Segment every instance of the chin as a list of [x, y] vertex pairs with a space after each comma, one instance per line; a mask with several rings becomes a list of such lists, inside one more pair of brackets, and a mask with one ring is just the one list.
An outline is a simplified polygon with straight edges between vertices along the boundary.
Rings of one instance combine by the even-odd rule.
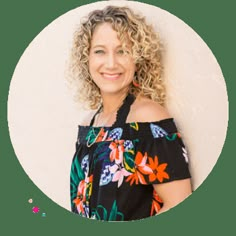
[[128, 90], [128, 88], [126, 87], [120, 87], [116, 88], [118, 87], [114, 88], [115, 87], [111, 88], [113, 87], [105, 88], [104, 88], [105, 86], [101, 87], [100, 88], [101, 93], [106, 94], [116, 94], [126, 90]]

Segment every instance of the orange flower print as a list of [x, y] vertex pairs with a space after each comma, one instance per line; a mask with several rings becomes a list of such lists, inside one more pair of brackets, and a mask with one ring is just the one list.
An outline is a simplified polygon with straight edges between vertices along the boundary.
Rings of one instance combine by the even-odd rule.
[[149, 181], [152, 182], [156, 180], [156, 179], [161, 183], [162, 183], [164, 179], [169, 179], [169, 176], [167, 172], [165, 172], [166, 166], [167, 168], [167, 163], [163, 163], [159, 165], [158, 161], [158, 157], [156, 155], [153, 161], [153, 158], [149, 157], [149, 166], [152, 170], [153, 171], [149, 176]]
[[101, 128], [96, 139], [96, 142], [100, 142], [105, 140], [107, 136], [108, 132], [106, 132], [105, 133], [104, 128]]
[[130, 180], [130, 185], [132, 185], [135, 181], [135, 184], [138, 184], [140, 182], [142, 184], [147, 184], [145, 179], [144, 176], [145, 175], [151, 174], [153, 172], [151, 168], [146, 164], [147, 160], [147, 154], [146, 152], [143, 156], [141, 152], [137, 152], [135, 159], [135, 170], [133, 174], [129, 176], [126, 180], [126, 182], [129, 182]]
[[154, 189], [153, 192], [153, 198], [151, 210], [151, 214], [150, 215], [152, 216], [158, 213], [161, 208], [163, 204], [163, 201], [162, 200], [158, 195]]
[[81, 180], [78, 186], [78, 189], [77, 196], [73, 201], [75, 204], [77, 208], [78, 213], [84, 215], [88, 212], [87, 211], [85, 204], [86, 200], [86, 195], [91, 196], [92, 184], [93, 179], [93, 175], [89, 176], [91, 177], [86, 177], [85, 180]]
[[124, 148], [124, 140], [115, 140], [115, 141], [110, 143], [109, 148], [111, 149], [110, 156], [110, 160], [111, 162], [115, 161], [116, 164], [118, 164], [122, 163], [123, 159], [123, 154], [125, 149]]
[[77, 208], [79, 214], [84, 214], [84, 211], [83, 202], [85, 202], [86, 190], [86, 185], [85, 180], [81, 180], [78, 186], [78, 189], [77, 196], [74, 200], [73, 202], [74, 202]]
[[137, 171], [134, 172], [134, 173], [129, 176], [126, 180], [126, 182], [129, 182], [130, 180], [130, 186], [133, 185], [134, 181], [136, 185], [140, 182], [142, 184], [147, 184], [143, 175]]

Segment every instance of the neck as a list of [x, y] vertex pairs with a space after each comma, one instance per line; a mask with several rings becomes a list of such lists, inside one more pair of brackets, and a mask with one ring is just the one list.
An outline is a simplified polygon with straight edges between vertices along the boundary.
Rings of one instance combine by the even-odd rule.
[[102, 94], [103, 113], [104, 115], [109, 114], [120, 107], [121, 106], [123, 101], [126, 97], [128, 93], [127, 91], [124, 91], [116, 94]]

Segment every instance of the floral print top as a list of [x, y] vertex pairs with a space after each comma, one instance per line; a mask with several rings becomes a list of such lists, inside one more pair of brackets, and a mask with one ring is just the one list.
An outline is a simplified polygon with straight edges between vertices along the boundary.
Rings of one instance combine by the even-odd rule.
[[72, 161], [70, 177], [71, 197], [71, 211], [84, 217], [108, 221], [125, 221], [141, 219], [157, 214], [163, 205], [162, 201], [153, 188], [152, 184], [160, 184], [176, 180], [190, 178], [188, 166], [188, 158], [186, 150], [180, 134], [177, 129], [173, 118], [166, 119], [155, 122], [143, 122], [125, 123], [130, 107], [135, 98], [131, 95], [128, 95], [118, 112], [116, 122], [110, 127], [92, 127], [94, 118], [89, 126], [79, 126], [78, 140], [76, 143], [76, 151]]

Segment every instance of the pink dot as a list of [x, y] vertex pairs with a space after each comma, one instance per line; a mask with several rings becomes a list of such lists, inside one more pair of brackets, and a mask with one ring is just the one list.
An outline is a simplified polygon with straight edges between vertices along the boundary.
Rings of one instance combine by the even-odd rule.
[[34, 213], [38, 213], [40, 211], [39, 207], [35, 206], [32, 208], [32, 212]]

